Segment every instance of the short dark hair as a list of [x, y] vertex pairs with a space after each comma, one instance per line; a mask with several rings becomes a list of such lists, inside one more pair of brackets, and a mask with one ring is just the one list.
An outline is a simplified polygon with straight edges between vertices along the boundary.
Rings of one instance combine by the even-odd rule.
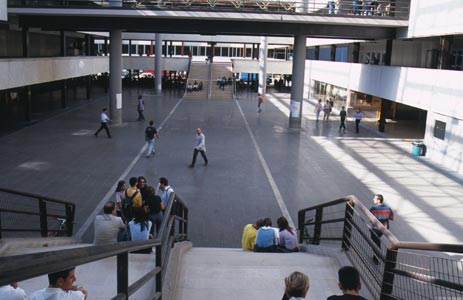
[[114, 202], [113, 201], [109, 201], [104, 205], [103, 212], [106, 214], [111, 214], [115, 208], [116, 207]]
[[102, 110], [103, 112], [108, 110], [106, 109], [108, 108], [103, 108]]
[[141, 99], [142, 97], [142, 95], [140, 95], [139, 94], [138, 99]]
[[384, 198], [382, 194], [381, 194], [376, 194], [375, 197], [377, 197], [381, 204], [382, 202], [383, 204]]
[[263, 225], [264, 227], [264, 219], [261, 218], [257, 220], [255, 224], [258, 229], [262, 227]]
[[345, 266], [341, 268], [340, 268], [338, 272], [338, 278], [343, 290], [358, 290], [360, 286], [360, 276], [358, 270], [351, 266]]
[[155, 188], [151, 186], [149, 186], [146, 188], [147, 192], [147, 196], [154, 196], [155, 194]]
[[59, 278], [63, 278], [65, 280], [69, 275], [75, 268], [76, 267], [71, 267], [73, 268], [68, 269], [53, 273], [48, 274], [49, 282], [50, 285], [55, 286], [56, 286], [57, 282]]
[[131, 177], [129, 180], [129, 182], [131, 186], [135, 186], [136, 185], [138, 181], [137, 177]]
[[272, 226], [272, 222], [270, 218], [266, 218], [265, 217], [263, 226]]
[[146, 185], [146, 179], [144, 176], [139, 176], [138, 178], [138, 182], [142, 180], [144, 180]]
[[122, 191], [122, 187], [126, 182], [124, 180], [120, 180], [117, 185], [116, 190], [116, 192], [120, 192]]
[[153, 126], [152, 125], [155, 123], [151, 120], [150, 120], [149, 125]]
[[167, 178], [163, 177], [160, 177], [159, 179], [159, 183], [164, 184], [162, 185], [168, 186], [168, 182]]

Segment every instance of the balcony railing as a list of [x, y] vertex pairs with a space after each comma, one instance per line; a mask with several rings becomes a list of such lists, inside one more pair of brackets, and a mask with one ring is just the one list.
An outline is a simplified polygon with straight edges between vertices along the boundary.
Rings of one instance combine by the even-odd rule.
[[251, 11], [308, 14], [328, 15], [337, 16], [347, 16], [378, 18], [385, 18], [408, 19], [410, 7], [410, 0], [393, 0], [365, 1], [337, 0], [333, 1], [313, 0], [299, 1], [301, 0], [96, 0], [92, 1], [86, 0], [50, 0], [46, 1], [28, 0], [8, 0], [8, 7], [46, 7], [51, 8], [56, 7], [81, 8], [85, 7], [90, 8], [103, 8], [146, 9], [150, 10], [157, 9], [173, 9], [190, 10], [205, 9], [217, 11]]

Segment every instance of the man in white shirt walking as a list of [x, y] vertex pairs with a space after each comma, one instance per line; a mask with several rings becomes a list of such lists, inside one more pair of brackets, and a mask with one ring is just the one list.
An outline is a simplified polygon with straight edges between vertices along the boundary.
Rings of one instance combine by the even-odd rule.
[[196, 136], [196, 142], [194, 150], [193, 158], [191, 163], [188, 167], [193, 168], [196, 162], [196, 160], [198, 153], [199, 152], [203, 158], [204, 162], [204, 166], [208, 166], [208, 160], [206, 155], [205, 136], [203, 133], [201, 128], [197, 128], [196, 131], [197, 135]]
[[111, 138], [111, 135], [109, 131], [108, 125], [108, 121], [111, 122], [111, 120], [107, 115], [106, 113], [107, 109], [105, 108], [103, 108], [101, 113], [100, 115], [100, 119], [101, 125], [99, 129], [94, 133], [95, 137], [97, 137], [99, 132], [104, 129], [106, 131], [108, 138]]

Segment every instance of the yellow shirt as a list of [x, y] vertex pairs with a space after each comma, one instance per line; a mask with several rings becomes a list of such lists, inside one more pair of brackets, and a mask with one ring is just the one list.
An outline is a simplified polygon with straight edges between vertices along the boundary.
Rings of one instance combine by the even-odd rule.
[[252, 251], [254, 247], [257, 231], [253, 224], [249, 224], [244, 227], [243, 231], [242, 240], [242, 249], [245, 251]]
[[132, 200], [132, 207], [141, 207], [142, 205], [142, 199], [141, 192], [136, 188], [131, 187], [127, 189], [127, 196], [132, 197], [133, 194], [137, 191], [138, 191], [138, 193]]

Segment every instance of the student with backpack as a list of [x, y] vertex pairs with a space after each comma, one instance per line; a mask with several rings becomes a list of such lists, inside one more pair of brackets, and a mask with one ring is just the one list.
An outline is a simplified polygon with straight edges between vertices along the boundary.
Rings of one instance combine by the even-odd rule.
[[140, 190], [137, 187], [138, 181], [137, 177], [132, 177], [129, 181], [130, 186], [124, 193], [123, 208], [122, 212], [124, 217], [126, 221], [127, 222], [131, 221], [133, 214], [133, 209], [136, 207], [141, 207], [143, 206], [143, 202]]
[[153, 126], [154, 122], [152, 120], [149, 122], [149, 126], [145, 129], [145, 140], [147, 141], [148, 145], [146, 155], [147, 158], [149, 158], [151, 154], [155, 154], [154, 144], [155, 142], [155, 136], [158, 140], [159, 139], [159, 135], [157, 129], [154, 127]]

